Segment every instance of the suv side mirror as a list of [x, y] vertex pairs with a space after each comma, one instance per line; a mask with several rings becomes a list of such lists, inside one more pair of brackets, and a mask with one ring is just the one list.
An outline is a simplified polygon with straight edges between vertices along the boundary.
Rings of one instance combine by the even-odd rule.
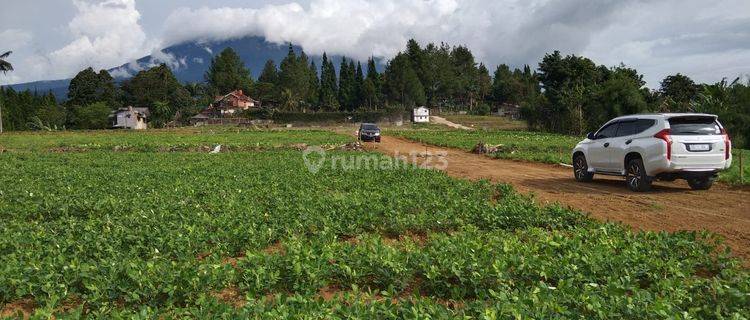
[[587, 134], [587, 138], [591, 140], [596, 140], [595, 134], [594, 132], [590, 132]]

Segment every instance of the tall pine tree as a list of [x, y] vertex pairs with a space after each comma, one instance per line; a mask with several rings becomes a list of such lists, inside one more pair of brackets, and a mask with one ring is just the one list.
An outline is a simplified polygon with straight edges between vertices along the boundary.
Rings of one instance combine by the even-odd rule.
[[390, 100], [405, 107], [412, 107], [426, 104], [426, 99], [423, 88], [416, 73], [413, 69], [407, 55], [400, 53], [389, 62], [385, 72], [385, 86]]
[[329, 111], [334, 111], [338, 110], [338, 102], [337, 81], [336, 72], [332, 61], [328, 59], [327, 55], [324, 51], [322, 60], [320, 81], [319, 100], [321, 107]]
[[349, 111], [354, 110], [354, 95], [356, 94], [355, 89], [355, 75], [356, 71], [354, 69], [353, 61], [350, 61], [344, 57], [341, 62], [339, 70], [339, 77], [338, 100], [343, 109]]
[[355, 86], [354, 93], [355, 91], [354, 98], [354, 104], [355, 108], [361, 107], [363, 103], [363, 98], [364, 76], [362, 66], [359, 60], [357, 63], [354, 82]]
[[278, 71], [275, 62], [272, 60], [268, 60], [265, 65], [254, 87], [254, 95], [265, 105], [270, 105], [272, 106], [277, 104], [279, 100], [279, 92], [278, 88], [279, 78]]
[[308, 96], [306, 100], [308, 104], [312, 106], [317, 107], [318, 102], [320, 99], [319, 95], [320, 89], [320, 80], [318, 77], [318, 70], [316, 65], [314, 61], [311, 61], [308, 70], [307, 74], [309, 86], [309, 91]]
[[484, 103], [490, 96], [492, 88], [492, 79], [490, 76], [489, 71], [484, 64], [480, 63], [478, 70], [477, 77], [478, 75], [477, 82], [477, 98], [480, 103]]
[[213, 58], [209, 70], [205, 73], [205, 78], [209, 86], [211, 92], [214, 96], [226, 94], [235, 90], [243, 90], [246, 94], [250, 94], [253, 83], [250, 70], [245, 65], [237, 53], [231, 47], [223, 50], [217, 57]]
[[453, 49], [451, 53], [451, 60], [454, 72], [457, 82], [457, 86], [454, 99], [459, 105], [469, 106], [470, 110], [476, 103], [478, 92], [478, 71], [474, 57], [470, 50], [466, 47], [462, 46], [458, 46]]
[[363, 98], [368, 107], [376, 109], [382, 102], [382, 82], [381, 77], [376, 67], [375, 59], [372, 57], [368, 59], [367, 66], [367, 73], [366, 78], [363, 85]]
[[[309, 103], [313, 98], [313, 91], [316, 88], [313, 85], [313, 75], [310, 68], [310, 60], [303, 50], [299, 56], [296, 55], [292, 45], [290, 44], [287, 56], [281, 63], [279, 75], [279, 80], [283, 98], [288, 106], [294, 105], [298, 107], [300, 103], [305, 104]], [[294, 100], [294, 104], [289, 103], [290, 100]]]

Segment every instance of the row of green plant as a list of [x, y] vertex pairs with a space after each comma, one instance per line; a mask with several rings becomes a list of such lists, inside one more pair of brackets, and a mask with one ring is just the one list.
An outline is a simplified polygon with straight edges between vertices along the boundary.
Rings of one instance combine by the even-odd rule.
[[549, 133], [544, 133], [528, 131], [478, 130], [473, 131], [441, 129], [443, 130], [404, 130], [388, 132], [391, 134], [420, 142], [439, 146], [471, 150], [480, 142], [497, 147], [499, 151], [491, 155], [500, 158], [549, 163], [571, 163], [571, 150], [581, 138], [572, 136]]
[[[301, 152], [287, 151], [210, 154], [183, 152], [168, 153], [95, 151], [79, 153], [0, 153], [0, 304], [33, 298], [38, 316], [47, 316], [74, 302], [69, 317], [170, 317], [391, 318], [408, 317], [547, 318], [654, 318], [659, 317], [744, 319], [750, 311], [750, 277], [737, 261], [719, 251], [708, 235], [693, 233], [633, 233], [621, 225], [596, 223], [581, 213], [555, 206], [541, 208], [532, 198], [515, 193], [510, 186], [451, 179], [442, 172], [406, 167], [383, 170], [334, 168], [329, 159], [315, 175], [306, 169]], [[331, 152], [328, 157], [381, 157], [371, 153]], [[236, 293], [237, 305], [218, 294], [227, 290]]]
[[7, 133], [0, 137], [0, 148], [9, 151], [80, 151], [103, 150], [130, 151], [201, 151], [210, 150], [220, 144], [227, 150], [263, 150], [294, 147], [298, 147], [302, 144], [311, 145], [338, 145], [353, 141], [353, 137], [349, 137], [324, 130], [262, 130], [250, 128], [224, 127], [212, 127], [184, 128], [175, 130], [127, 131], [71, 131], [50, 133], [46, 132], [34, 133]]
[[[439, 130], [432, 129], [428, 130], [401, 130], [388, 132], [390, 134], [420, 142], [439, 146], [471, 150], [480, 142], [498, 148], [497, 152], [490, 155], [497, 158], [519, 160], [556, 164], [561, 163], [569, 164], [572, 162], [571, 151], [583, 137], [579, 137], [559, 134], [528, 131], [482, 130], [471, 131], [443, 129]], [[730, 169], [720, 174], [720, 180], [732, 184], [750, 184], [750, 164], [748, 164], [750, 155], [746, 150], [734, 148], [733, 153], [733, 162]], [[739, 159], [742, 152], [744, 176], [740, 180], [740, 163]]]

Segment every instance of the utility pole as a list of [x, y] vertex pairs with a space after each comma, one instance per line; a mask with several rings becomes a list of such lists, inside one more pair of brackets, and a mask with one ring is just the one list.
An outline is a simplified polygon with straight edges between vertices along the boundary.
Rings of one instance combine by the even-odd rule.
[[4, 133], [3, 132], [2, 119], [2, 101], [0, 101], [0, 134]]

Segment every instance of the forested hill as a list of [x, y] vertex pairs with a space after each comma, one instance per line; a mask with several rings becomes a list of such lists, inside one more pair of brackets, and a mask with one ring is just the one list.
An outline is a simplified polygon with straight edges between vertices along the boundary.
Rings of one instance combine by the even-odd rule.
[[[212, 58], [226, 48], [231, 47], [237, 52], [254, 77], [258, 77], [267, 60], [273, 59], [278, 65], [288, 52], [288, 45], [268, 42], [262, 37], [246, 37], [238, 39], [224, 41], [201, 43], [192, 42], [171, 46], [162, 50], [163, 54], [150, 55], [108, 70], [118, 82], [133, 76], [139, 71], [161, 63], [166, 63], [172, 70], [177, 79], [182, 83], [197, 82], [203, 82], [205, 73], [208, 69]], [[19, 91], [31, 90], [40, 93], [45, 93], [52, 91], [59, 100], [64, 100], [67, 96], [70, 79], [40, 81], [20, 84], [10, 85], [14, 90]], [[310, 58], [320, 67], [322, 57], [311, 54]], [[340, 65], [341, 56], [330, 56], [336, 68]], [[295, 53], [300, 53], [302, 48], [298, 46], [294, 46]], [[381, 71], [382, 65], [377, 65]]]

